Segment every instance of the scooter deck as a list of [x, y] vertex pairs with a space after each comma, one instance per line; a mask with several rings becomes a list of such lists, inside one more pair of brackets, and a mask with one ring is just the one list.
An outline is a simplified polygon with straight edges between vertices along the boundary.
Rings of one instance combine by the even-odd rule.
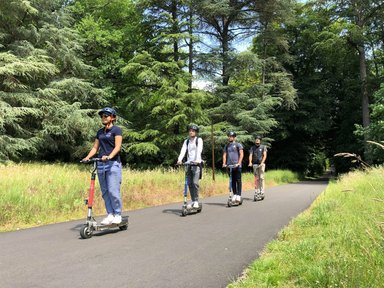
[[202, 210], [203, 203], [199, 203], [199, 208], [188, 208], [185, 206], [182, 207], [182, 216], [185, 216], [191, 214], [196, 214], [201, 212]]
[[118, 224], [110, 224], [106, 225], [98, 224], [94, 226], [93, 226], [95, 231], [99, 231], [112, 228], [119, 228], [124, 226], [128, 226], [128, 216], [124, 216], [123, 218], [122, 216], [122, 222]]
[[233, 202], [230, 200], [227, 202], [227, 206], [229, 207], [238, 206], [242, 205], [243, 201], [243, 198], [241, 201], [237, 201]]

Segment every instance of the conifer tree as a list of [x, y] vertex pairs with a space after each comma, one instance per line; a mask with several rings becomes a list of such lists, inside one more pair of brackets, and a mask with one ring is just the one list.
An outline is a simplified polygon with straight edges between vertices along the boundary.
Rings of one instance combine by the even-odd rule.
[[85, 144], [90, 132], [95, 128], [94, 116], [91, 109], [99, 106], [102, 101], [103, 92], [92, 87], [90, 83], [84, 80], [90, 69], [78, 56], [82, 48], [78, 40], [78, 35], [68, 27], [70, 18], [66, 11], [62, 1], [48, 1], [40, 0], [28, 1], [14, 0], [0, 2], [0, 33], [1, 37], [0, 58], [0, 132], [0, 156], [2, 160], [13, 159], [29, 159], [66, 160], [81, 156], [89, 143]]

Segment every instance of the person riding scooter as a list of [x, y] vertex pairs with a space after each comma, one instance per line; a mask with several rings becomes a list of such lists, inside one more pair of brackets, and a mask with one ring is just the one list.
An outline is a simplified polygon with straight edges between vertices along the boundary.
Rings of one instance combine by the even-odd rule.
[[109, 107], [105, 107], [98, 112], [104, 127], [98, 130], [95, 139], [93, 147], [83, 161], [87, 161], [97, 153], [99, 158], [102, 160], [97, 163], [97, 171], [99, 182], [107, 213], [107, 217], [101, 221], [101, 225], [120, 224], [122, 220], [121, 214], [122, 212], [122, 202], [120, 194], [120, 188], [122, 180], [122, 164], [120, 158], [120, 153], [122, 142], [122, 129], [114, 124], [117, 118], [117, 114], [115, 110]]
[[233, 195], [232, 202], [241, 202], [242, 184], [241, 174], [242, 170], [242, 162], [244, 155], [243, 148], [242, 144], [236, 142], [236, 134], [234, 131], [230, 131], [227, 133], [228, 139], [228, 143], [225, 145], [223, 155], [223, 167], [227, 167], [229, 165], [234, 165], [235, 167], [231, 169], [232, 175], [232, 189]]
[[201, 179], [202, 167], [202, 160], [201, 156], [203, 149], [203, 140], [197, 136], [199, 132], [199, 126], [193, 123], [188, 125], [187, 129], [188, 129], [189, 138], [184, 141], [177, 162], [178, 166], [182, 164], [182, 161], [187, 153], [187, 163], [191, 163], [188, 165], [187, 176], [188, 185], [192, 202], [186, 206], [189, 210], [190, 208], [199, 209], [199, 180]]

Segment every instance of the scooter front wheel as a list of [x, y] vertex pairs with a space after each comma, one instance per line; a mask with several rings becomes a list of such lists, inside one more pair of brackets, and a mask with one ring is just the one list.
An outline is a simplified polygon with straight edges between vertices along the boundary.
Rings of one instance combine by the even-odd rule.
[[93, 233], [93, 229], [87, 225], [84, 225], [80, 230], [80, 235], [83, 239], [87, 239], [91, 238]]
[[184, 216], [188, 215], [188, 211], [186, 207], [183, 207], [182, 210], [182, 216]]

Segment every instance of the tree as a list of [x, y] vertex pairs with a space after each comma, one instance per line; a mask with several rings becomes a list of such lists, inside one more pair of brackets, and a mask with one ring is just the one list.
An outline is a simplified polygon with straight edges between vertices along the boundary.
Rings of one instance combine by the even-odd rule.
[[228, 86], [230, 76], [229, 69], [230, 64], [233, 59], [233, 43], [236, 38], [250, 34], [252, 26], [256, 20], [254, 16], [255, 12], [248, 8], [253, 1], [247, 0], [239, 0], [235, 1], [223, 0], [218, 1], [204, 0], [199, 2], [198, 7], [199, 19], [201, 24], [200, 33], [212, 40], [214, 44], [218, 42], [218, 47], [207, 44], [210, 49], [201, 58], [200, 63], [199, 72], [203, 74], [210, 75], [219, 71], [222, 86]]
[[183, 69], [182, 61], [158, 61], [148, 53], [144, 52], [136, 55], [121, 71], [126, 76], [131, 86], [122, 106], [128, 107], [127, 118], [130, 122], [132, 127], [128, 133], [129, 142], [127, 151], [130, 162], [142, 167], [158, 164], [173, 164], [176, 158], [188, 123], [193, 122], [202, 123], [207, 121], [202, 109], [208, 96], [202, 91], [189, 91], [190, 74]]
[[[367, 54], [370, 44], [374, 41], [381, 43], [383, 30], [378, 30], [379, 26], [375, 26], [376, 23], [380, 23], [384, 15], [384, 1], [364, 0], [345, 0], [341, 1], [325, 0], [314, 5], [319, 8], [317, 9], [332, 10], [332, 21], [342, 23], [343, 29], [341, 36], [356, 50], [359, 63], [360, 87], [361, 91], [360, 95], [362, 116], [362, 127], [367, 128], [370, 123], [369, 98], [373, 93], [369, 86], [369, 72], [370, 68], [368, 67]], [[366, 149], [365, 150], [366, 157], [368, 157]]]
[[95, 123], [90, 115], [93, 108], [102, 102], [103, 91], [93, 88], [91, 84], [84, 80], [91, 68], [83, 63], [78, 56], [81, 51], [81, 45], [75, 32], [68, 27], [70, 19], [63, 6], [61, 1], [26, 1], [16, 0], [0, 2], [0, 33], [2, 40], [2, 44], [0, 48], [0, 105], [1, 109], [0, 122], [0, 144], [0, 155], [2, 159], [11, 159], [16, 160], [21, 158], [34, 159], [66, 160], [79, 156], [84, 149], [91, 129]]

